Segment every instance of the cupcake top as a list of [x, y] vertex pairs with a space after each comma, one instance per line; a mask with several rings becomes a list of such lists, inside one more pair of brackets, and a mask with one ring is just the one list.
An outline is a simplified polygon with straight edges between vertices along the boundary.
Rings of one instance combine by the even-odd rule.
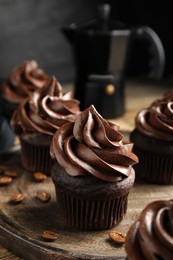
[[142, 109], [137, 115], [135, 119], [136, 129], [140, 132], [148, 136], [153, 137], [160, 140], [169, 141], [173, 141], [173, 89], [169, 91], [168, 91], [164, 94], [162, 98], [155, 101], [147, 108], [146, 109]]
[[132, 151], [133, 143], [123, 143], [123, 137], [119, 131], [119, 126], [104, 119], [96, 110], [92, 104], [88, 109], [84, 110], [78, 117], [75, 122], [63, 125], [54, 135], [53, 138], [50, 151], [52, 159], [58, 162], [61, 167], [71, 176], [80, 176], [90, 174], [101, 180], [109, 182], [115, 182], [120, 181], [131, 174], [131, 169], [132, 165], [138, 162], [138, 159]]
[[138, 221], [133, 224], [129, 230], [126, 237], [125, 249], [129, 260], [148, 259], [172, 259], [173, 253], [173, 200], [168, 200], [166, 201], [155, 201], [149, 204], [142, 212], [140, 216]]
[[63, 95], [61, 86], [57, 80], [53, 75], [47, 82], [47, 84], [43, 87], [34, 92], [23, 101], [13, 115], [11, 122], [12, 127], [17, 135], [28, 134], [43, 134], [52, 136], [57, 129], [62, 125], [68, 122], [73, 122], [80, 113], [79, 105], [79, 101], [72, 99], [72, 94], [73, 93], [69, 92]]
[[19, 66], [13, 69], [10, 74], [8, 78], [2, 85], [2, 93], [5, 98], [12, 102], [14, 102], [19, 103], [31, 93], [37, 89], [43, 87], [49, 77], [45, 73], [42, 69], [39, 68], [37, 62], [34, 60], [26, 60]]

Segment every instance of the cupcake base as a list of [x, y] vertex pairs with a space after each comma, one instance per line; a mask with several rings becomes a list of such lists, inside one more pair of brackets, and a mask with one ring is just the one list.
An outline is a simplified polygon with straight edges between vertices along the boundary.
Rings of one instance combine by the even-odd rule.
[[146, 136], [136, 130], [134, 130], [130, 136], [130, 140], [134, 143], [134, 147], [133, 152], [137, 155], [139, 159], [139, 163], [137, 165], [133, 165], [136, 173], [136, 179], [137, 181], [142, 180], [148, 183], [157, 184], [162, 184], [164, 185], [173, 184], [173, 143], [159, 140]]
[[4, 97], [2, 95], [2, 101], [3, 113], [7, 120], [10, 121], [15, 110], [18, 108], [19, 104], [18, 102], [14, 102], [10, 101]]
[[72, 177], [67, 174], [57, 163], [54, 163], [51, 172], [53, 181], [55, 186], [58, 208], [62, 212], [64, 221], [66, 225], [77, 228], [81, 230], [102, 230], [109, 229], [118, 224], [123, 218], [127, 210], [128, 202], [128, 195], [131, 188], [133, 186], [135, 174], [133, 168], [130, 176], [117, 183], [106, 183], [103, 181], [99, 180], [92, 176], [88, 175], [80, 177]]
[[[128, 194], [116, 199], [105, 201], [84, 200], [84, 199], [77, 198], [69, 194], [66, 190], [57, 188], [56, 190], [57, 198], [60, 202], [60, 208], [63, 209], [63, 216], [65, 220], [67, 225], [70, 226], [75, 227], [81, 230], [102, 230], [109, 229], [120, 222], [125, 214], [127, 210], [127, 202]], [[63, 207], [67, 204], [68, 206]]]
[[50, 146], [52, 138], [53, 137], [42, 135], [36, 136], [22, 136], [20, 137], [21, 151], [21, 158], [22, 166], [27, 170], [31, 172], [34, 172], [39, 171], [44, 173], [48, 175], [50, 175], [51, 168], [52, 164], [52, 160], [50, 156]]

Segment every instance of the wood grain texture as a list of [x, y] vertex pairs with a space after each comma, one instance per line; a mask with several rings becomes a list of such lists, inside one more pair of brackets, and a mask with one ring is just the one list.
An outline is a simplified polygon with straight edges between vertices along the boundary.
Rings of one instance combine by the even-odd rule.
[[[0, 248], [0, 259], [40, 259], [98, 259], [102, 260], [111, 259], [125, 259], [125, 254], [124, 247], [117, 247], [114, 243], [109, 240], [108, 231], [90, 232], [82, 232], [70, 228], [64, 225], [62, 219], [60, 212], [57, 213], [54, 187], [50, 178], [41, 183], [36, 183], [32, 177], [31, 173], [25, 171], [20, 164], [20, 151], [6, 155], [0, 154], [0, 165], [5, 164], [13, 167], [20, 174], [8, 187], [0, 187], [0, 244], [4, 246]], [[159, 97], [169, 87], [164, 85], [133, 82], [128, 82], [126, 89], [126, 111], [122, 118], [111, 119], [119, 125], [127, 138], [134, 125], [134, 117], [138, 110], [150, 104], [154, 99]], [[138, 217], [142, 209], [150, 202], [154, 200], [165, 199], [169, 199], [173, 197], [173, 186], [164, 186], [141, 184], [135, 184], [130, 194], [127, 214], [121, 223], [113, 229], [122, 233], [126, 233], [130, 226]], [[52, 243], [44, 242], [41, 237], [41, 232], [46, 229], [55, 231], [59, 234], [56, 241]], [[26, 199], [16, 206], [9, 203], [10, 198], [12, 193], [17, 191], [23, 192]], [[47, 203], [40, 202], [36, 198], [36, 192], [41, 189], [51, 194], [51, 200]], [[71, 89], [71, 85], [63, 87], [65, 91]]]
[[[54, 187], [50, 177], [42, 183], [37, 183], [33, 178], [31, 173], [25, 171], [20, 165], [20, 151], [3, 158], [3, 165], [10, 165], [19, 173], [18, 177], [7, 187], [0, 187], [0, 241], [3, 246], [16, 255], [25, 259], [29, 259], [33, 260], [40, 259], [111, 259], [125, 259], [125, 254], [124, 247], [119, 247], [110, 240], [108, 234], [108, 230], [104, 231], [82, 232], [64, 225], [62, 217], [60, 212], [57, 212], [55, 197]], [[151, 201], [159, 199], [169, 199], [173, 197], [173, 186], [163, 186], [140, 184], [135, 184], [129, 198], [128, 212], [123, 220], [117, 227], [112, 229], [126, 234], [129, 227], [138, 217], [142, 209]], [[41, 235], [44, 230], [50, 230], [55, 231], [58, 235], [57, 241], [52, 242], [45, 242], [41, 237]], [[14, 205], [10, 203], [11, 193], [19, 191], [25, 195], [25, 199], [20, 204]], [[40, 202], [36, 197], [37, 190], [42, 190], [51, 194], [51, 200], [46, 203]]]

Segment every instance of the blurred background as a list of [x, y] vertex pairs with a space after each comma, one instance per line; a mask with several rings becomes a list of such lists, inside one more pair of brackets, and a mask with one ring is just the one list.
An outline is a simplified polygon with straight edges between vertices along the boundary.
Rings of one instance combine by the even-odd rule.
[[[151, 73], [151, 68], [157, 68], [157, 59], [153, 59], [153, 49], [147, 38], [134, 37], [133, 42], [130, 47], [125, 64], [121, 66], [125, 72], [125, 79], [131, 80], [155, 82], [156, 89], [162, 81], [165, 89], [167, 86], [172, 87], [173, 79], [173, 50], [172, 52], [173, 41], [172, 30], [173, 32], [172, 11], [171, 5], [167, 2], [155, 3], [155, 1], [133, 0], [129, 1], [119, 0], [109, 0], [105, 1], [97, 0], [30, 0], [0, 0], [0, 82], [7, 78], [12, 69], [23, 63], [24, 60], [36, 60], [40, 68], [50, 75], [55, 75], [62, 85], [72, 85], [75, 81], [75, 77], [76, 71], [72, 47], [62, 33], [61, 28], [72, 23], [81, 23], [96, 18], [98, 5], [108, 3], [111, 8], [109, 19], [120, 21], [129, 28], [135, 28], [139, 26], [148, 26], [157, 34], [161, 41], [165, 52], [165, 58], [164, 67], [160, 74], [155, 75]], [[96, 79], [87, 74], [84, 78], [85, 82], [82, 82], [83, 76], [77, 79], [76, 84], [79, 88], [76, 92], [79, 96], [79, 100], [81, 101], [80, 95], [86, 98], [86, 103], [83, 99], [81, 104], [88, 106], [87, 101], [92, 102], [103, 116], [110, 118], [123, 114], [125, 105], [124, 98], [124, 85], [123, 81], [124, 77], [120, 73], [113, 73], [114, 79], [100, 76]], [[2, 111], [2, 103], [0, 99], [0, 145], [4, 147], [9, 145], [7, 142], [13, 143], [14, 137], [9, 126], [5, 120]], [[111, 50], [114, 55], [110, 55], [109, 65], [115, 68], [115, 72], [119, 65], [114, 67], [114, 56], [121, 56], [121, 48], [115, 53], [116, 45]], [[140, 90], [142, 100], [145, 92], [145, 84], [143, 90]], [[114, 85], [116, 86], [116, 91], [112, 92]], [[7, 133], [8, 138], [4, 138], [4, 133]], [[82, 74], [79, 69], [78, 77]], [[98, 50], [97, 57], [101, 57]], [[99, 64], [100, 60], [94, 59]], [[93, 52], [97, 51], [97, 45]], [[140, 84], [136, 86], [140, 89]], [[88, 57], [87, 52], [84, 56]], [[104, 58], [102, 64], [104, 67]], [[108, 85], [108, 89], [104, 88]], [[104, 50], [104, 43], [102, 47]], [[84, 85], [86, 89], [84, 92]], [[131, 87], [129, 91], [131, 94]]]
[[[71, 0], [29, 0], [17, 0], [13, 1], [9, 0], [0, 0], [0, 79], [6, 78], [12, 68], [21, 63], [27, 59], [35, 59], [42, 68], [49, 74], [53, 74], [58, 78], [61, 83], [66, 82], [71, 82], [74, 78], [74, 63], [72, 55], [71, 47], [61, 32], [60, 28], [73, 22], [79, 23], [88, 19], [93, 19], [96, 15], [96, 7], [101, 3], [105, 3], [105, 1], [94, 0]], [[171, 9], [168, 3], [163, 4], [158, 2], [156, 4], [151, 1], [132, 1], [115, 0], [113, 1], [107, 1], [111, 6], [111, 18], [117, 20], [121, 21], [130, 26], [146, 25], [151, 27], [157, 33], [161, 40], [165, 50], [166, 62], [164, 72], [161, 78], [171, 80], [173, 76], [173, 54], [172, 49], [173, 43], [173, 39], [172, 35], [173, 27], [172, 19], [170, 13]], [[126, 74], [128, 78], [148, 78], [148, 60], [146, 48], [147, 42], [142, 42], [136, 40], [136, 42], [131, 50], [126, 68]]]

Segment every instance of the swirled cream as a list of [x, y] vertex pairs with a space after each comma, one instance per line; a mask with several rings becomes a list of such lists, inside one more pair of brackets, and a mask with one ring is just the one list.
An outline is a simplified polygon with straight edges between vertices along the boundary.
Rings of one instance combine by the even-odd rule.
[[39, 68], [37, 62], [34, 60], [26, 60], [19, 66], [13, 69], [8, 78], [2, 85], [2, 93], [5, 98], [10, 101], [13, 102], [19, 103], [31, 93], [37, 89], [43, 87], [46, 82], [49, 78], [42, 69]]
[[57, 80], [53, 75], [45, 86], [29, 95], [30, 96], [23, 101], [13, 115], [11, 122], [12, 127], [17, 135], [25, 134], [32, 134], [32, 133], [49, 135], [52, 136], [57, 129], [62, 125], [68, 122], [73, 122], [80, 113], [79, 105], [79, 101], [72, 99], [72, 94], [73, 93], [69, 92], [63, 95], [61, 86]]
[[135, 119], [136, 129], [140, 131], [140, 132], [144, 134], [161, 140], [168, 141], [173, 141], [173, 89], [164, 94], [163, 98], [157, 100], [152, 103], [148, 108], [144, 109], [141, 110], [137, 115]]
[[129, 260], [158, 259], [163, 259], [168, 260], [172, 259], [173, 255], [173, 200], [168, 200], [166, 201], [155, 201], [149, 204], [142, 212], [139, 218], [139, 220], [132, 225], [127, 234], [126, 240], [125, 247]]
[[113, 182], [120, 181], [131, 174], [132, 165], [138, 162], [136, 155], [132, 151], [133, 143], [123, 143], [123, 137], [119, 131], [119, 126], [116, 125], [104, 119], [96, 110], [92, 104], [90, 107], [81, 113], [74, 123], [69, 123], [64, 125], [54, 134], [50, 150], [52, 159], [57, 161], [67, 173], [72, 176], [77, 176], [90, 174], [104, 181]]

